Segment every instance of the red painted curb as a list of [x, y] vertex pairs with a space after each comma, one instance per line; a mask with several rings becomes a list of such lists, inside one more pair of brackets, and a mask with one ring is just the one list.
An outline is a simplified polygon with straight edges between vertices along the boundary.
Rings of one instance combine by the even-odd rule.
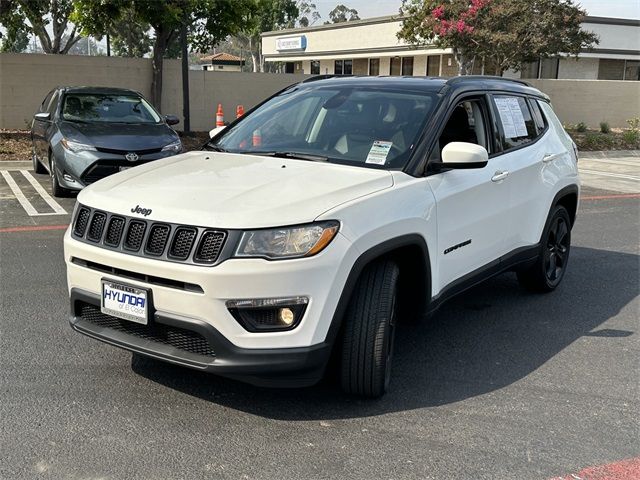
[[40, 226], [32, 226], [12, 227], [4, 228], [0, 229], [0, 233], [25, 232], [39, 231], [60, 230], [65, 230], [69, 225], [42, 225]]
[[576, 473], [560, 477], [555, 477], [549, 480], [635, 480], [640, 479], [640, 457], [636, 457], [600, 466], [596, 466], [588, 467]]

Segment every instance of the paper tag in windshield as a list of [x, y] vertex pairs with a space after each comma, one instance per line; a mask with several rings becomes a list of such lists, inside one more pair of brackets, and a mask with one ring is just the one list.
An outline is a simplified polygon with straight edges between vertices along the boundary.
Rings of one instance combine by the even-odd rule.
[[389, 141], [385, 141], [375, 140], [367, 156], [365, 164], [366, 163], [381, 165], [385, 165], [387, 157], [393, 143]]

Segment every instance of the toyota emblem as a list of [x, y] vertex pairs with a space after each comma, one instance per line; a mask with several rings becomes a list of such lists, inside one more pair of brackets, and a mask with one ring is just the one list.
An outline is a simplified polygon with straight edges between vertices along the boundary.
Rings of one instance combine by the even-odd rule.
[[126, 160], [133, 162], [137, 161], [139, 158], [138, 154], [137, 154], [134, 152], [130, 152], [125, 155]]

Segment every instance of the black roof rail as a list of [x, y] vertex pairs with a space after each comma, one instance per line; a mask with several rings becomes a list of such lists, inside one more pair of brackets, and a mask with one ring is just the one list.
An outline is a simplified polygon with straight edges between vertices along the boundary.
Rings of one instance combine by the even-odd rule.
[[532, 87], [529, 83], [523, 80], [519, 79], [508, 78], [496, 76], [484, 75], [467, 75], [465, 76], [459, 76], [451, 78], [447, 81], [447, 85], [450, 85], [458, 83], [462, 83], [467, 81], [478, 80], [489, 80], [502, 81], [520, 84], [525, 86]]
[[333, 74], [322, 74], [320, 75], [316, 75], [312, 77], [305, 79], [301, 82], [299, 83], [307, 83], [326, 79], [335, 78], [339, 78], [352, 77], [355, 75]]

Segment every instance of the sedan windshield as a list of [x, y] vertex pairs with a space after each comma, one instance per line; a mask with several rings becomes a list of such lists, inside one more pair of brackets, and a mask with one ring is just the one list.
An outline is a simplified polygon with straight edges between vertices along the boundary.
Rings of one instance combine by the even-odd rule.
[[437, 100], [436, 93], [403, 91], [385, 89], [302, 86], [284, 92], [268, 101], [232, 127], [224, 131], [209, 148], [237, 153], [261, 154], [276, 157], [298, 158], [303, 160], [322, 161], [380, 168], [402, 168], [407, 162]]
[[79, 93], [69, 93], [64, 98], [62, 109], [62, 118], [69, 121], [82, 122], [127, 123], [160, 123], [160, 117], [150, 105], [141, 97], [134, 95], [104, 94], [93, 93], [89, 94]]

